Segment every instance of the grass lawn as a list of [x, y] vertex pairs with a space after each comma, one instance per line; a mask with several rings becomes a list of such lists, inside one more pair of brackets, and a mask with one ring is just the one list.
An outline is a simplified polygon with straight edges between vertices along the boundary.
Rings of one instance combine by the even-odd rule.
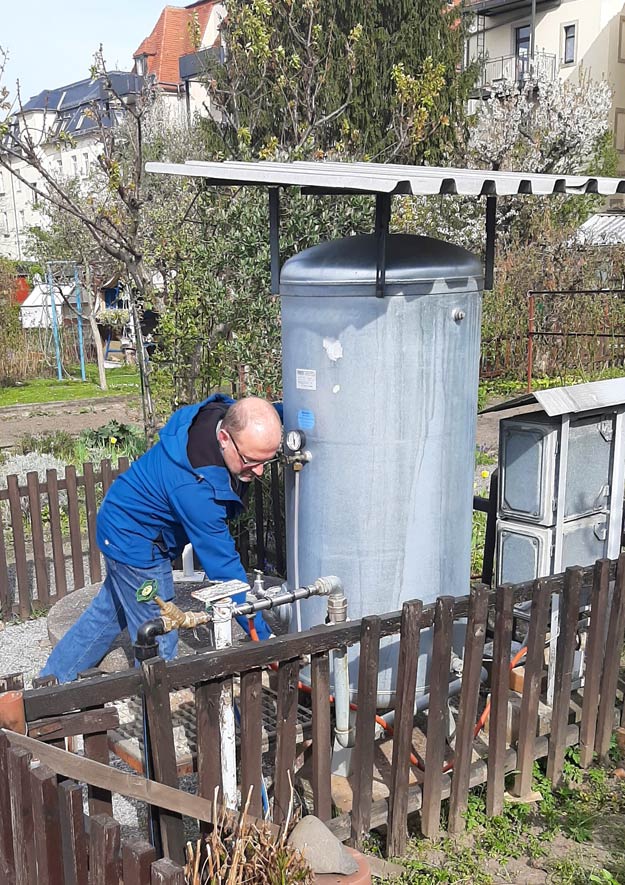
[[126, 366], [106, 370], [106, 376], [109, 389], [103, 392], [98, 385], [98, 374], [96, 365], [86, 365], [86, 382], [80, 381], [80, 368], [76, 366], [70, 369], [71, 379], [60, 381], [55, 378], [41, 378], [19, 383], [13, 386], [0, 386], [0, 407], [6, 406], [75, 400], [85, 398], [113, 396], [128, 394], [140, 394], [140, 379], [136, 367]]

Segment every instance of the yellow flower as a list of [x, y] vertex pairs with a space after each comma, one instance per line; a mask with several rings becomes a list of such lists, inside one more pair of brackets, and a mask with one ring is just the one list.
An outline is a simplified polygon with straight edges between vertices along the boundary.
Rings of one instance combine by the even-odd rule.
[[113, 445], [113, 446], [117, 443], [117, 439], [115, 436], [111, 436], [109, 442], [110, 440], [111, 445]]
[[489, 472], [486, 470], [482, 470], [481, 473], [481, 477], [485, 479], [489, 477]]

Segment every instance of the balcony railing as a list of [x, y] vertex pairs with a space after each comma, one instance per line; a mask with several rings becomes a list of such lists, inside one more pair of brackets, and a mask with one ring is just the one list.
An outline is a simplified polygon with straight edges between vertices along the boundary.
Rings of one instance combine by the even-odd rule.
[[502, 86], [504, 82], [512, 82], [520, 85], [537, 76], [551, 80], [555, 79], [557, 71], [557, 58], [555, 54], [543, 52], [537, 52], [532, 62], [530, 55], [513, 55], [494, 58], [487, 58], [484, 62], [476, 84], [477, 89], [483, 89], [496, 90]]

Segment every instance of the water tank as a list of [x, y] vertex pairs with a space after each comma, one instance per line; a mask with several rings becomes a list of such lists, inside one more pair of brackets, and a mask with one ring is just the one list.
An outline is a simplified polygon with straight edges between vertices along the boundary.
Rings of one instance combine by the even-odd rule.
[[[305, 584], [324, 574], [337, 574], [345, 585], [351, 619], [399, 609], [404, 601], [418, 597], [428, 604], [441, 594], [466, 595], [469, 589], [475, 432], [479, 363], [482, 268], [479, 259], [460, 247], [426, 237], [398, 234], [387, 239], [385, 298], [375, 297], [376, 243], [374, 236], [355, 236], [315, 246], [287, 260], [281, 274], [284, 429], [302, 429], [312, 458], [300, 474], [299, 540], [299, 584]], [[379, 705], [392, 703], [397, 655], [396, 640], [381, 649]], [[289, 581], [293, 583], [294, 473], [287, 469], [286, 491]], [[322, 622], [325, 616], [325, 600], [309, 600], [301, 606], [303, 630]], [[351, 685], [357, 684], [357, 656], [350, 661]], [[423, 691], [427, 667], [420, 664], [418, 682]], [[427, 639], [422, 644], [422, 659], [427, 658]]]

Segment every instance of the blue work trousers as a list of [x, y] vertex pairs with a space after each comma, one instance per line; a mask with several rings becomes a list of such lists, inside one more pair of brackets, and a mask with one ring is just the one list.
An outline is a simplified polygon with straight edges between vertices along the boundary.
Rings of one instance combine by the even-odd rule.
[[[140, 626], [147, 621], [160, 616], [160, 610], [156, 602], [138, 602], [136, 597], [137, 591], [145, 581], [156, 581], [158, 596], [166, 602], [174, 597], [174, 589], [171, 563], [164, 559], [147, 568], [133, 567], [105, 557], [107, 575], [102, 587], [90, 605], [54, 648], [40, 675], [44, 676], [55, 675], [61, 683], [76, 679], [79, 673], [99, 664], [123, 629], [127, 627], [133, 645]], [[159, 655], [167, 661], [176, 655], [178, 641], [177, 630], [158, 637]]]

